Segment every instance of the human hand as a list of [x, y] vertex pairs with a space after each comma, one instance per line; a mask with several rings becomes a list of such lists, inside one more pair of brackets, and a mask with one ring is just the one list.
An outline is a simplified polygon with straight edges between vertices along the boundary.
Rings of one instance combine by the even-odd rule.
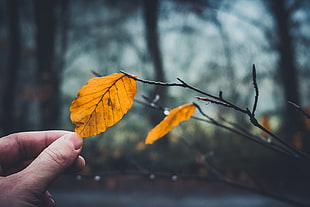
[[82, 148], [82, 139], [78, 134], [66, 131], [43, 131], [39, 132], [23, 132], [9, 135], [0, 139], [0, 207], [24, 207], [55, 206], [55, 202], [47, 190], [48, 186], [62, 173], [81, 170], [85, 164], [84, 159], [79, 154]]

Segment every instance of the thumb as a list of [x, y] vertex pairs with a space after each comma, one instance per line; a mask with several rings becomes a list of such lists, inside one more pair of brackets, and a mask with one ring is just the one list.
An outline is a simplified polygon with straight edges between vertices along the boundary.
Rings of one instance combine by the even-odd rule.
[[64, 135], [55, 141], [39, 154], [39, 156], [23, 171], [27, 177], [27, 181], [31, 185], [33, 185], [46, 189], [51, 182], [59, 175], [65, 171], [76, 159], [81, 151], [82, 145], [82, 138], [78, 134], [74, 133]]

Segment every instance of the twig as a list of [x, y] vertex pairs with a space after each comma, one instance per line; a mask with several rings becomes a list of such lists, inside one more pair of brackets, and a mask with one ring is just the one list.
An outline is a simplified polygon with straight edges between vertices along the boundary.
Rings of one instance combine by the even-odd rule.
[[252, 115], [255, 116], [255, 112], [257, 107], [258, 98], [259, 94], [259, 92], [256, 79], [256, 69], [254, 64], [253, 63], [252, 74], [253, 80], [253, 84], [255, 91], [255, 98], [252, 111]]
[[274, 134], [270, 131], [268, 130], [259, 123], [255, 117], [255, 113], [257, 105], [259, 92], [258, 94], [258, 88], [256, 80], [256, 70], [254, 64], [253, 67], [252, 71], [253, 79], [253, 83], [255, 91], [255, 98], [253, 108], [251, 112], [248, 108], [244, 109], [228, 101], [222, 97], [222, 92], [219, 93], [219, 96], [215, 96], [211, 94], [194, 87], [188, 84], [184, 81], [179, 78], [176, 79], [181, 82], [181, 84], [175, 83], [167, 83], [152, 81], [143, 80], [136, 77], [125, 72], [121, 71], [123, 73], [129, 77], [130, 77], [138, 81], [149, 84], [165, 86], [175, 86], [180, 87], [187, 88], [206, 96], [207, 97], [197, 97], [197, 99], [210, 102], [213, 103], [218, 104], [225, 107], [235, 109], [235, 110], [245, 114], [248, 116], [252, 124], [268, 134], [289, 150], [293, 152], [295, 156], [295, 157], [310, 161], [310, 159], [306, 154], [300, 151], [292, 146], [281, 138]]
[[293, 152], [296, 158], [300, 158], [305, 160], [310, 161], [310, 159], [308, 155], [298, 150], [289, 144], [281, 138], [270, 131], [268, 130], [264, 127], [257, 121], [255, 117], [250, 116], [251, 121], [253, 124], [253, 125], [257, 127], [272, 137], [284, 146], [286, 147]]
[[102, 75], [101, 75], [95, 71], [91, 70], [92, 73], [97, 77], [102, 77]]
[[268, 148], [271, 144], [274, 148], [271, 149], [277, 151], [281, 152], [286, 155], [296, 159], [296, 156], [292, 156], [291, 151], [290, 151], [282, 146], [283, 145], [279, 145], [271, 140], [272, 139], [266, 140], [267, 139], [256, 135], [254, 135], [249, 132], [244, 128], [235, 123], [227, 121], [224, 117], [220, 116], [219, 118], [224, 122], [225, 122], [231, 125], [235, 128], [236, 128], [240, 131], [246, 134], [242, 136], [246, 136], [247, 135], [254, 138], [255, 139], [259, 140], [263, 140], [264, 146]]
[[227, 107], [229, 107], [242, 112], [246, 114], [246, 110], [239, 107], [229, 102], [224, 99], [219, 99], [219, 98], [192, 86], [186, 83], [186, 82], [179, 78], [176, 79], [182, 83], [169, 83], [154, 81], [152, 81], [140, 79], [130, 74], [123, 71], [120, 71], [120, 72], [137, 81], [144, 83], [153, 85], [168, 86], [174, 86], [186, 88], [187, 88], [209, 97], [213, 99], [209, 99], [202, 97], [197, 97], [198, 99], [201, 98], [201, 100], [206, 99], [208, 100], [206, 101], [212, 102], [212, 101]]
[[167, 86], [171, 86], [186, 87], [182, 84], [176, 83], [168, 83], [156, 81], [152, 81], [140, 79], [130, 74], [123, 71], [119, 71], [122, 73], [135, 80], [140, 82], [153, 85]]
[[229, 107], [231, 106], [227, 104], [222, 102], [213, 100], [209, 98], [203, 97], [196, 96], [198, 97], [195, 97], [199, 100], [206, 101], [214, 104], [221, 105], [225, 107]]
[[291, 105], [299, 111], [308, 119], [310, 119], [310, 115], [305, 111], [302, 109], [302, 107], [295, 103], [291, 101], [288, 101]]
[[177, 79], [183, 84], [182, 86], [186, 88], [188, 88], [199, 93], [211, 98], [200, 97], [196, 97], [196, 98], [201, 100], [205, 99], [205, 101], [212, 102], [212, 100], [215, 104], [216, 102], [221, 104], [223, 106], [230, 108], [232, 108], [243, 113], [247, 113], [247, 110], [241, 108], [226, 100], [222, 98], [221, 93], [220, 94], [219, 93], [220, 97], [215, 96], [199, 89], [192, 86], [188, 84], [182, 80], [178, 78]]
[[[196, 104], [198, 111], [199, 109], [200, 114], [208, 119], [209, 119], [209, 123], [211, 123], [215, 125], [216, 126], [220, 127], [236, 134], [242, 137], [248, 138], [250, 140], [271, 150], [282, 154], [293, 158], [296, 158], [296, 156], [291, 156], [291, 153], [284, 149], [280, 146], [276, 145], [271, 145], [271, 144], [264, 141], [260, 141], [263, 139], [256, 139], [258, 138], [254, 135], [245, 130], [238, 130], [234, 128], [232, 128], [220, 123], [203, 112], [201, 108], [197, 105]], [[235, 127], [238, 128], [242, 128], [240, 127]]]

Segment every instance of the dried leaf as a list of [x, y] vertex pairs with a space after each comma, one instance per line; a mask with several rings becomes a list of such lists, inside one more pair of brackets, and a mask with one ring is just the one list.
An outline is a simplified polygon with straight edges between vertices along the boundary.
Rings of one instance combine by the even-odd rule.
[[158, 139], [162, 137], [172, 130], [175, 126], [179, 125], [180, 122], [190, 119], [196, 108], [197, 107], [193, 104], [186, 104], [181, 106], [170, 111], [168, 115], [156, 126], [149, 132], [145, 141], [146, 144], [151, 144]]
[[136, 92], [136, 81], [122, 73], [116, 73], [103, 77], [96, 77], [89, 80], [88, 83], [79, 90], [77, 98], [71, 103], [70, 110], [71, 114], [70, 116], [72, 123], [76, 125], [75, 131], [83, 137], [89, 137], [104, 132], [108, 128], [119, 122], [132, 106]]

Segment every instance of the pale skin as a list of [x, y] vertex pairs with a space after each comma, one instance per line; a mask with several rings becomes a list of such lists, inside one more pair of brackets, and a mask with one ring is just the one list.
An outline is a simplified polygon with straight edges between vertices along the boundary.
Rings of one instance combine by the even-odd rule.
[[78, 134], [67, 131], [41, 131], [37, 132], [23, 132], [9, 135], [0, 139], [0, 207], [37, 207], [41, 206], [52, 207], [56, 205], [47, 189], [56, 178], [62, 174], [80, 170], [84, 167], [85, 163], [84, 159], [79, 155], [82, 148], [82, 139]]

